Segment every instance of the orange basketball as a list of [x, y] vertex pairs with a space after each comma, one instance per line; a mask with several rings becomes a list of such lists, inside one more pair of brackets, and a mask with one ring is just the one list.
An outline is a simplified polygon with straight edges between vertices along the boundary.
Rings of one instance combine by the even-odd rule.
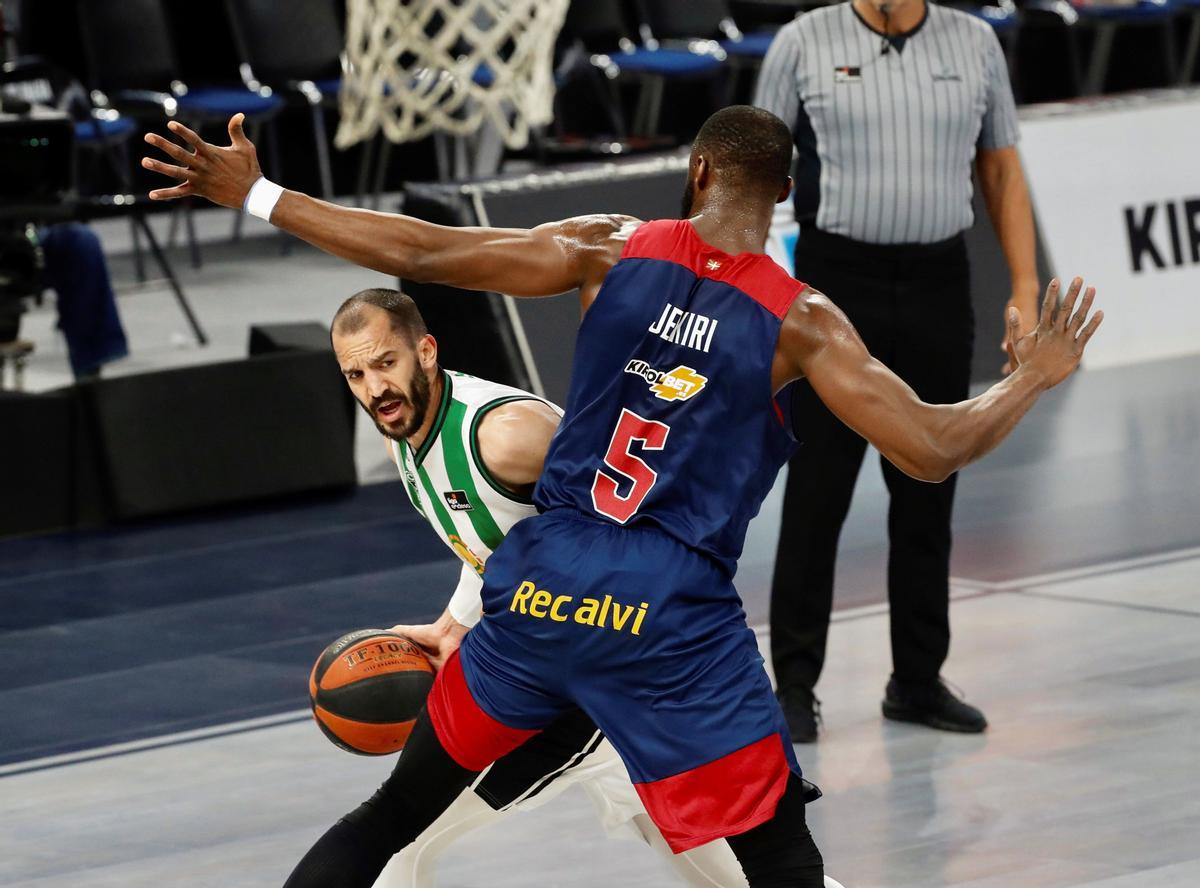
[[314, 718], [324, 734], [342, 749], [365, 755], [384, 755], [396, 752], [403, 748], [433, 683], [435, 672], [422, 650], [404, 635], [377, 629], [364, 629], [344, 635], [326, 648], [318, 658], [310, 675], [309, 690]]

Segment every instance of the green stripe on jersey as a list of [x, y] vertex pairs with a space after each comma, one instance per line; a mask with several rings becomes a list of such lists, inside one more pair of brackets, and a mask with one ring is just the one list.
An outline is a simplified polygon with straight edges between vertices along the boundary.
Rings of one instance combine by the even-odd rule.
[[428, 520], [421, 502], [420, 497], [415, 484], [415, 480], [408, 468], [407, 463], [407, 457], [408, 449], [404, 440], [399, 442], [400, 460], [400, 471], [404, 479], [407, 492], [411, 502], [421, 515]]
[[[462, 489], [473, 507], [465, 512], [477, 535], [489, 551], [494, 551], [500, 544], [504, 536], [486, 505], [479, 495], [471, 473], [463, 437], [463, 428], [467, 406], [459, 401], [453, 401], [449, 407], [441, 440], [444, 465], [448, 479], [455, 489]], [[476, 464], [483, 473], [482, 461], [477, 460]]]
[[459, 538], [455, 527], [446, 509], [439, 501], [438, 495], [426, 471], [422, 466], [417, 466], [417, 473], [427, 494], [433, 510], [448, 540]]
[[447, 410], [452, 398], [453, 384], [451, 377], [446, 371], [442, 371], [442, 379], [443, 385], [442, 394], [432, 426], [421, 446], [416, 452], [414, 458], [415, 465], [420, 466], [428, 452], [438, 437], [444, 424]]

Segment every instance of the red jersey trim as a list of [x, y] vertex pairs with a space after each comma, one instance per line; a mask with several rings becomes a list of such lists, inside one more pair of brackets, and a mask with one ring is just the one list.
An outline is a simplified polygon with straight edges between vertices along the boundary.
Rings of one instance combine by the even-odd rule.
[[449, 755], [462, 767], [471, 771], [481, 771], [493, 762], [519, 746], [540, 731], [512, 728], [494, 719], [481, 708], [472, 696], [456, 651], [439, 672], [431, 689], [427, 702], [427, 710], [437, 737]]
[[782, 737], [776, 733], [704, 765], [661, 780], [634, 785], [644, 806], [673, 852], [680, 853], [717, 839], [746, 832], [771, 818], [786, 788], [790, 770], [784, 751]]
[[792, 278], [767, 255], [753, 253], [727, 254], [705, 243], [688, 220], [654, 220], [642, 224], [630, 237], [622, 253], [622, 259], [645, 258], [671, 262], [689, 269], [697, 276], [729, 284], [745, 294], [782, 320], [793, 302], [807, 285]]

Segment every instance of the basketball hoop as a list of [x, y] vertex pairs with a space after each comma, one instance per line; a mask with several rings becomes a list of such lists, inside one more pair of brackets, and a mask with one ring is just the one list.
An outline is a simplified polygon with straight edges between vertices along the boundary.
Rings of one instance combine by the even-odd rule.
[[547, 124], [553, 119], [553, 49], [570, 0], [348, 0], [346, 66], [340, 98], [341, 122], [334, 142], [341, 149], [373, 136], [380, 128], [391, 142], [415, 141], [439, 130], [459, 136], [475, 133], [486, 120], [494, 126], [508, 147], [518, 149], [527, 145], [530, 128]]

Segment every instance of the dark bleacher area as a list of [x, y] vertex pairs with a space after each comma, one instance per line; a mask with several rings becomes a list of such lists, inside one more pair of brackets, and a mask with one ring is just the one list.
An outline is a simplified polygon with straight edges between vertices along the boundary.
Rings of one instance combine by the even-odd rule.
[[[228, 8], [224, 2], [207, 2], [202, 7], [173, 0], [163, 0], [180, 66], [178, 78], [191, 86], [202, 84], [240, 86], [238, 53], [233, 38]], [[83, 0], [60, 0], [50, 3], [33, 0], [21, 0], [19, 46], [21, 53], [46, 57], [90, 87], [78, 9]], [[271, 175], [297, 189], [319, 194], [320, 186], [310, 123], [305, 109], [290, 106], [275, 122], [283, 149], [280, 170]], [[395, 189], [404, 178], [433, 178], [435, 169], [432, 148], [428, 141], [394, 148], [391, 168], [395, 176], [384, 184]], [[352, 193], [355, 189], [364, 149], [357, 147], [347, 151], [331, 151], [335, 193]], [[134, 163], [132, 172], [136, 189], [144, 191], [162, 185], [161, 178], [144, 171]], [[218, 142], [222, 141], [220, 129], [214, 125], [202, 130], [202, 136]], [[326, 121], [330, 139], [337, 125], [336, 110], [326, 110]], [[134, 161], [139, 153], [138, 135], [134, 140]], [[344, 5], [335, 0], [340, 16]]]
[[[823, 4], [799, 0], [576, 0], [558, 44], [559, 84], [558, 119], [544, 136], [550, 141], [610, 137], [621, 128], [636, 137], [639, 103], [650, 84], [660, 79], [663, 93], [650, 128], [673, 143], [686, 143], [713, 108], [725, 102], [751, 100], [759, 55], [727, 39], [731, 23], [751, 44], [799, 13]], [[999, 5], [953, 3], [992, 22], [1008, 52], [1018, 101], [1025, 103], [1070, 99], [1087, 91], [1089, 67], [1100, 42], [1100, 21], [1085, 11], [1075, 15], [1067, 4], [1041, 0], [1005, 0]], [[1200, 8], [1194, 0], [1165, 0], [1165, 5], [1147, 1], [1117, 15], [1100, 86], [1106, 92], [1151, 88], [1195, 81], [1200, 72], [1194, 59], [1189, 71], [1181, 69]], [[229, 3], [209, 2], [201, 7], [178, 0], [163, 0], [180, 66], [179, 78], [188, 84], [239, 85], [239, 52], [234, 39]], [[89, 78], [78, 16], [81, 0], [19, 0], [20, 51], [46, 56], [86, 83]], [[283, 146], [281, 168], [272, 175], [292, 187], [318, 194], [321, 189], [308, 110], [290, 104], [274, 123]], [[729, 56], [711, 72], [635, 66], [615, 55], [618, 37], [627, 37], [639, 50], [655, 39], [664, 49], [683, 46], [690, 37], [716, 40]], [[430, 140], [395, 147], [384, 187], [393, 191], [401, 182], [436, 178], [436, 166]], [[354, 194], [364, 149], [358, 148], [331, 152], [334, 192]], [[570, 65], [572, 49], [587, 55], [607, 51], [622, 69], [612, 85], [594, 71]], [[617, 26], [597, 30], [589, 24], [600, 13], [617, 17]], [[540, 145], [532, 149], [541, 161], [554, 161], [558, 155]], [[336, 127], [336, 108], [326, 109], [326, 128], [331, 137]], [[151, 186], [152, 178], [135, 168], [135, 186]], [[341, 18], [345, 0], [327, 0]]]

